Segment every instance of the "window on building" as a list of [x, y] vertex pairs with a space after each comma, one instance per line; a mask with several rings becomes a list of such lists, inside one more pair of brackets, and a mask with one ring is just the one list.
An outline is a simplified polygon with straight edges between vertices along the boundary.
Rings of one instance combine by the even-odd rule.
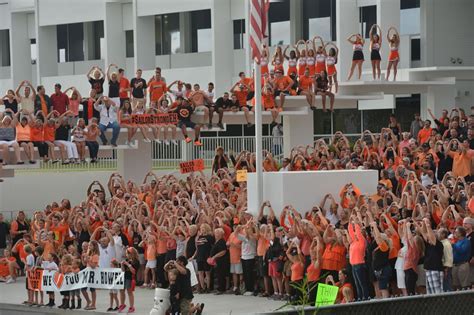
[[359, 134], [361, 131], [361, 112], [357, 108], [353, 109], [338, 109], [334, 110], [333, 117], [334, 124], [333, 126], [334, 132], [340, 131], [346, 134]]
[[155, 43], [156, 41], [155, 51], [156, 55], [164, 55], [175, 54], [180, 52], [181, 41], [179, 13], [174, 13], [170, 14], [159, 15], [155, 16]]
[[360, 7], [360, 13], [359, 17], [360, 25], [360, 34], [363, 34], [365, 38], [370, 38], [369, 33], [370, 29], [373, 25], [377, 23], [377, 9], [376, 5], [372, 5], [374, 6], [368, 6]]
[[325, 40], [336, 40], [336, 0], [303, 0], [303, 36], [305, 40], [311, 39], [316, 35], [320, 36]]
[[62, 63], [63, 62], [84, 61], [84, 23], [75, 23], [73, 24], [67, 24], [57, 25], [57, 34], [58, 56], [58, 62]]
[[9, 31], [10, 30], [6, 29], [4, 30], [0, 30], [0, 43], [2, 43], [0, 46], [0, 66], [5, 67], [7, 67], [11, 65], [10, 54], [10, 44]]
[[400, 5], [400, 35], [407, 35], [420, 34], [420, 0], [401, 0]]
[[374, 133], [379, 133], [382, 128], [386, 128], [389, 122], [389, 118], [392, 113], [392, 109], [380, 109], [376, 110], [366, 110], [362, 111], [363, 115], [363, 130], [368, 130]]
[[314, 112], [313, 116], [314, 124], [314, 134], [317, 135], [327, 135], [332, 134], [331, 114], [332, 113], [328, 112], [316, 111], [318, 112]]
[[291, 43], [290, 36], [290, 0], [278, 0], [280, 1], [271, 2], [268, 15], [269, 23], [269, 28], [268, 32], [271, 46], [282, 45], [288, 45]]
[[234, 49], [245, 49], [246, 46], [245, 41], [245, 19], [241, 19], [239, 20], [234, 20], [233, 23], [233, 31]]
[[416, 61], [421, 60], [421, 45], [420, 38], [411, 38], [411, 59], [412, 61]]
[[129, 31], [125, 31], [125, 39], [126, 49], [126, 58], [133, 58], [134, 56], [134, 35], [133, 30], [127, 30]]
[[192, 43], [191, 52], [206, 52], [212, 50], [212, 37], [213, 39], [211, 24], [211, 9], [205, 10], [191, 11], [191, 29]]
[[36, 64], [37, 58], [37, 48], [36, 39], [34, 38], [32, 39], [30, 39], [30, 50], [31, 62], [32, 64]]
[[101, 52], [101, 39], [104, 38], [104, 25], [103, 21], [95, 21], [90, 23], [92, 39], [91, 44], [92, 42], [92, 46], [89, 50], [89, 60], [97, 60], [102, 59]]
[[409, 131], [411, 123], [413, 120], [416, 113], [420, 114], [420, 107], [421, 99], [420, 94], [414, 94], [408, 97], [396, 97], [396, 107], [394, 113], [401, 126], [402, 131]]

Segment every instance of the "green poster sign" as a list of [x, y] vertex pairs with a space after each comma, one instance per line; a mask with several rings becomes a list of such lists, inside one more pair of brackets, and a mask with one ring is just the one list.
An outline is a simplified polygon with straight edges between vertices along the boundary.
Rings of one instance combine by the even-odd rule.
[[316, 306], [333, 305], [335, 302], [338, 293], [339, 287], [320, 283], [318, 285], [317, 291], [316, 302]]

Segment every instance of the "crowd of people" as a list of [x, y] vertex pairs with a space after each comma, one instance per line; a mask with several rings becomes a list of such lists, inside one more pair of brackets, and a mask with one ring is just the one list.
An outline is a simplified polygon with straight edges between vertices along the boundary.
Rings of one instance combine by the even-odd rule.
[[[110, 292], [110, 310], [124, 311], [128, 294], [129, 313], [134, 311], [134, 292], [136, 284], [144, 289], [158, 287], [170, 289], [173, 310], [186, 314], [202, 312], [203, 304], [191, 304], [195, 293], [234, 294], [254, 295], [299, 303], [302, 294], [293, 287], [307, 280], [309, 301], [314, 302], [318, 283], [328, 283], [340, 287], [336, 303], [345, 303], [372, 298], [385, 298], [397, 295], [429, 294], [472, 288], [474, 281], [473, 239], [474, 201], [472, 131], [474, 119], [455, 110], [450, 114], [446, 111], [435, 123], [445, 127], [444, 133], [431, 128], [429, 121], [422, 122], [417, 114], [409, 132], [403, 132], [395, 118], [391, 117], [389, 126], [376, 135], [367, 131], [353, 144], [339, 131], [328, 143], [320, 139], [312, 146], [295, 148], [280, 166], [267, 151], [262, 165], [266, 171], [321, 170], [358, 168], [378, 170], [380, 175], [375, 195], [366, 195], [352, 183], [345, 185], [338, 194], [329, 193], [311, 209], [295, 209], [291, 204], [282, 209], [273, 209], [270, 201], [265, 201], [254, 216], [247, 208], [246, 183], [236, 181], [236, 170], [255, 171], [255, 152], [226, 153], [222, 147], [217, 148], [211, 175], [196, 172], [182, 179], [171, 175], [158, 177], [150, 171], [141, 184], [126, 180], [115, 172], [105, 187], [95, 181], [88, 187], [85, 201], [73, 206], [67, 199], [51, 203], [28, 219], [22, 211], [8, 226], [0, 215], [0, 247], [3, 252], [0, 271], [7, 283], [14, 282], [23, 272], [33, 268], [56, 269], [66, 272], [76, 272], [85, 267], [120, 267], [125, 271], [125, 288], [118, 293]], [[63, 299], [60, 308], [96, 308], [96, 292], [62, 292]], [[44, 305], [43, 293], [29, 291], [26, 303], [30, 305]], [[190, 268], [197, 274], [198, 285], [192, 289]], [[48, 293], [49, 306], [55, 306], [55, 293]]]
[[[201, 129], [208, 130], [213, 128], [213, 116], [218, 115], [217, 127], [223, 129], [223, 116], [225, 112], [243, 112], [248, 127], [254, 125], [249, 114], [255, 110], [255, 96], [254, 79], [241, 72], [238, 81], [220, 97], [216, 97], [213, 82], [209, 83], [207, 89], [178, 80], [168, 84], [161, 74], [161, 68], [157, 67], [153, 76], [147, 82], [142, 76], [142, 70], [138, 69], [134, 78], [128, 80], [123, 69], [111, 63], [105, 71], [96, 66], [92, 67], [86, 75], [91, 88], [87, 95], [82, 95], [76, 87], [72, 86], [63, 91], [60, 83], [55, 84], [53, 94], [48, 95], [43, 85], [34, 88], [30, 81], [21, 81], [16, 90], [8, 90], [0, 102], [4, 109], [0, 114], [0, 149], [2, 153], [1, 163], [7, 164], [10, 160], [8, 151], [12, 148], [16, 164], [24, 164], [20, 150], [22, 148], [29, 163], [36, 164], [35, 147], [44, 162], [80, 163], [86, 161], [86, 147], [88, 148], [91, 163], [96, 163], [99, 149], [98, 137], [104, 146], [110, 142], [105, 135], [106, 129], [112, 129], [111, 145], [116, 147], [121, 126], [128, 129], [127, 144], [131, 145], [138, 130], [142, 133], [144, 142], [176, 143], [177, 129], [181, 130], [187, 143], [193, 141], [188, 135], [188, 127], [194, 131], [194, 145], [201, 146], [199, 136]], [[268, 47], [262, 47], [263, 54], [260, 61], [262, 73], [262, 104], [265, 111], [271, 112], [272, 125], [279, 124], [278, 117], [284, 106], [286, 95], [304, 95], [311, 109], [316, 109], [316, 95], [321, 95], [323, 111], [326, 111], [326, 99], [329, 98], [331, 111], [333, 110], [335, 95], [338, 90], [337, 71], [338, 47], [316, 35], [312, 40], [298, 42], [292, 47], [277, 47], [271, 59]], [[138, 126], [130, 124], [131, 115], [156, 114], [177, 113], [178, 123]], [[375, 24], [371, 30], [371, 57], [375, 77], [380, 78], [381, 29]], [[349, 80], [355, 68], [359, 66], [359, 79], [363, 59], [363, 38], [357, 33], [347, 39], [354, 45], [354, 55]], [[390, 28], [387, 35], [391, 50], [388, 71], [393, 67], [395, 77], [397, 72], [399, 38], [396, 29]], [[203, 112], [205, 124], [197, 124], [190, 119], [194, 112]], [[286, 61], [287, 65], [286, 75], [284, 65]], [[107, 82], [108, 89], [103, 88]], [[59, 150], [59, 155], [54, 151]]]

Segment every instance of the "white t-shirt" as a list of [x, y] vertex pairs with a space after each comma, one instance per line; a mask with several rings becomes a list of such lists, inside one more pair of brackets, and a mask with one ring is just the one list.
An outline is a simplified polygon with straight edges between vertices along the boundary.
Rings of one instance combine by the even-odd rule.
[[26, 263], [25, 267], [32, 268], [35, 266], [35, 259], [33, 254], [29, 254], [26, 258]]
[[100, 254], [99, 259], [99, 268], [110, 268], [112, 259], [116, 258], [115, 246], [111, 246], [110, 242], [106, 248], [103, 248], [100, 244], [99, 246], [99, 250]]
[[120, 262], [123, 260], [124, 248], [123, 244], [122, 239], [120, 236], [116, 235], [113, 236], [115, 247], [115, 255], [116, 260]]
[[41, 267], [46, 270], [58, 270], [58, 268], [57, 264], [53, 261], [51, 262], [47, 261], [43, 261]]

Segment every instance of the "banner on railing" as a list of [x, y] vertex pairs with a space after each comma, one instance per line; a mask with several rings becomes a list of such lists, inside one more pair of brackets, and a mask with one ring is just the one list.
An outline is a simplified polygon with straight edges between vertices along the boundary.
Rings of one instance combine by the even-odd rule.
[[124, 272], [119, 268], [86, 268], [76, 273], [63, 274], [57, 271], [40, 270], [38, 269], [27, 272], [28, 288], [35, 291], [68, 291], [86, 288], [107, 289], [124, 289]]
[[204, 170], [204, 160], [202, 159], [197, 159], [192, 161], [182, 162], [180, 164], [180, 170], [181, 174], [189, 173], [192, 172], [196, 172]]
[[156, 126], [163, 125], [178, 124], [178, 115], [175, 113], [162, 113], [160, 114], [132, 114], [128, 120], [122, 120], [120, 124], [124, 126], [142, 126], [147, 125]]

